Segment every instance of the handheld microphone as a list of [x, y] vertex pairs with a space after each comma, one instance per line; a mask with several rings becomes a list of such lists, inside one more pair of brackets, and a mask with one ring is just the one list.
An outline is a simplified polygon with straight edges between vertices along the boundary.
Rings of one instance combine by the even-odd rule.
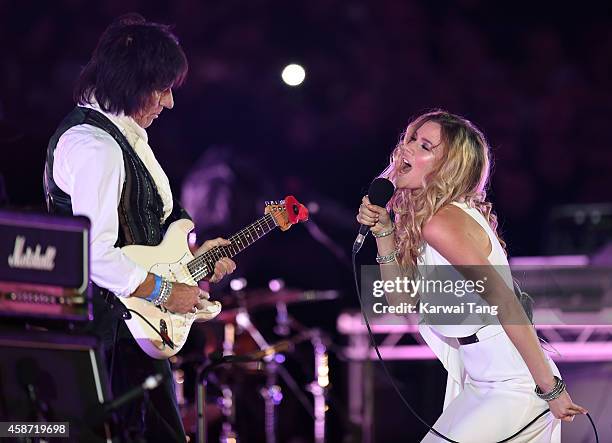
[[[377, 206], [385, 207], [391, 198], [394, 192], [394, 185], [387, 179], [379, 177], [372, 181], [368, 190], [368, 197], [371, 203]], [[369, 226], [360, 224], [359, 232], [354, 243], [352, 251], [354, 255], [360, 250], [366, 237], [369, 232]]]

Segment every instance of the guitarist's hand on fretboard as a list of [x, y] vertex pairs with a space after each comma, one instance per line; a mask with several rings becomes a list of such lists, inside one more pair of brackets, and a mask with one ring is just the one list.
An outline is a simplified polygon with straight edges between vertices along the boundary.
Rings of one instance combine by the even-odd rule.
[[[215, 264], [213, 275], [210, 277], [209, 281], [213, 283], [218, 283], [225, 275], [229, 275], [236, 269], [236, 265], [234, 261], [227, 257], [221, 257]], [[205, 241], [201, 247], [196, 251], [195, 255], [196, 257], [205, 253], [215, 247], [232, 245], [230, 241], [223, 238], [219, 237], [215, 239]]]

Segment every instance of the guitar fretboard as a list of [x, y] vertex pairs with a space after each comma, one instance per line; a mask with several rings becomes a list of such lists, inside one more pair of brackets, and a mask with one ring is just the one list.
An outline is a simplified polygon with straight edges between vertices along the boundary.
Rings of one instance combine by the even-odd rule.
[[276, 221], [272, 215], [267, 214], [228, 238], [231, 243], [231, 245], [215, 247], [203, 254], [195, 258], [186, 265], [188, 269], [195, 281], [198, 281], [213, 273], [216, 262], [223, 257], [233, 257], [264, 236], [278, 226]]

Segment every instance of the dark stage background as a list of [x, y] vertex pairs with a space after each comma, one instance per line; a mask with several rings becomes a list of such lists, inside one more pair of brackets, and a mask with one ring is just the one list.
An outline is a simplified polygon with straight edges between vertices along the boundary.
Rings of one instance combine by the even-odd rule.
[[[612, 15], [609, 4], [586, 2], [565, 6], [557, 2], [502, 3], [477, 0], [451, 2], [375, 1], [187, 1], [159, 2], [132, 0], [89, 2], [66, 0], [43, 2], [0, 0], [0, 204], [14, 208], [43, 209], [41, 176], [47, 140], [62, 117], [72, 108], [71, 87], [105, 27], [122, 12], [138, 12], [153, 21], [173, 24], [191, 64], [187, 83], [174, 93], [175, 105], [150, 127], [149, 140], [175, 191], [196, 218], [200, 239], [229, 234], [259, 216], [265, 201], [292, 194], [311, 207], [311, 226], [299, 226], [258, 243], [238, 258], [238, 274], [246, 277], [251, 288], [264, 286], [270, 278], [283, 278], [288, 286], [305, 289], [339, 289], [341, 300], [289, 308], [307, 326], [323, 326], [335, 339], [335, 320], [340, 310], [356, 306], [347, 256], [357, 227], [354, 215], [370, 181], [386, 166], [390, 153], [410, 117], [437, 106], [470, 118], [484, 131], [492, 145], [495, 163], [491, 194], [511, 256], [595, 251], [602, 239], [595, 240], [590, 250], [555, 250], [550, 239], [552, 209], [560, 204], [610, 203], [612, 156], [608, 138], [612, 111]], [[299, 63], [306, 68], [306, 79], [300, 87], [288, 87], [279, 74], [288, 63]], [[418, 393], [431, 420], [440, 412], [442, 390], [431, 388], [431, 397]], [[332, 379], [340, 404], [346, 392], [346, 371], [335, 359]], [[340, 412], [334, 410], [334, 441], [346, 434]], [[364, 263], [373, 263], [374, 253], [369, 243], [360, 256]], [[418, 378], [422, 365], [404, 371], [406, 378]], [[429, 384], [434, 387], [443, 376], [436, 362], [437, 379]], [[415, 424], [415, 435], [424, 431]]]

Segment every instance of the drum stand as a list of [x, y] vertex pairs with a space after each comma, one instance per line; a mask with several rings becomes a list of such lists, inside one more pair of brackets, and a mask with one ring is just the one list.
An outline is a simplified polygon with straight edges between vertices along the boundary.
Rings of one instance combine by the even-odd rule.
[[[266, 385], [261, 391], [265, 404], [265, 425], [266, 443], [276, 443], [276, 436], [277, 408], [283, 397], [280, 386], [276, 383], [279, 374], [285, 379], [290, 386], [297, 386], [287, 371], [279, 367], [283, 360], [277, 359], [278, 345], [270, 346], [262, 335], [251, 322], [247, 311], [244, 309], [235, 316], [237, 325], [248, 332], [262, 351], [269, 352], [264, 359], [266, 367]], [[313, 394], [314, 404], [314, 443], [325, 443], [326, 412], [328, 408], [327, 401], [327, 392], [329, 385], [329, 363], [327, 349], [320, 330], [316, 329], [308, 330], [300, 325], [301, 330], [294, 339], [289, 340], [294, 344], [309, 338], [313, 348], [315, 361], [314, 370], [314, 380], [305, 388]], [[282, 302], [277, 302], [277, 324], [274, 330], [280, 335], [289, 335], [291, 331], [291, 326], [300, 324], [287, 313], [286, 304]]]
[[[299, 388], [286, 370], [279, 365], [283, 362], [278, 353], [287, 350], [288, 346], [309, 339], [313, 347], [315, 362], [314, 380], [305, 388], [313, 394], [314, 404], [314, 437], [315, 443], [325, 443], [325, 436], [327, 401], [327, 392], [329, 385], [329, 371], [327, 347], [319, 329], [308, 329], [299, 325], [300, 331], [293, 340], [280, 342], [270, 346], [258, 329], [254, 326], [246, 309], [241, 308], [235, 317], [236, 325], [249, 333], [261, 350], [244, 356], [232, 355], [235, 333], [234, 324], [226, 324], [223, 348], [223, 357], [198, 371], [197, 382], [197, 408], [198, 420], [196, 442], [206, 443], [206, 424], [204, 414], [206, 395], [207, 373], [220, 364], [253, 361], [264, 361], [266, 373], [266, 384], [260, 391], [265, 403], [265, 427], [266, 443], [276, 443], [277, 408], [283, 397], [280, 387], [277, 383], [278, 375], [282, 376], [291, 388], [296, 390], [299, 396]], [[226, 385], [221, 387], [222, 393], [222, 412], [225, 418], [222, 427], [220, 443], [235, 443], [239, 440], [234, 430], [235, 418], [235, 405], [230, 387]], [[289, 324], [300, 325], [296, 321], [286, 314], [286, 308], [280, 307], [281, 315], [277, 316], [277, 330], [290, 331]], [[307, 408], [307, 399], [302, 402]]]
[[[265, 427], [266, 443], [276, 443], [276, 437], [277, 407], [283, 398], [280, 386], [277, 383], [277, 376], [278, 364], [275, 351], [264, 357], [266, 376], [266, 385], [262, 388], [260, 392], [264, 400], [265, 408]], [[272, 349], [258, 329], [254, 326], [246, 309], [241, 309], [236, 316], [236, 324], [244, 330], [248, 332], [258, 346], [262, 351]]]
[[[201, 443], [206, 443], [207, 438], [207, 434], [205, 412], [207, 381], [207, 376], [210, 371], [220, 365], [232, 362], [234, 342], [235, 340], [235, 326], [231, 323], [225, 323], [224, 328], [223, 356], [216, 361], [212, 362], [198, 370], [196, 381], [197, 421], [196, 442]], [[235, 443], [238, 441], [236, 433], [234, 430], [235, 420], [235, 405], [231, 388], [224, 383], [220, 388], [222, 393], [221, 405], [221, 409], [224, 419], [220, 434], [220, 443]]]
[[[232, 360], [225, 357], [217, 361], [209, 364], [199, 371], [196, 379], [197, 385], [196, 397], [197, 405], [197, 421], [196, 442], [201, 443], [206, 443], [207, 439], [206, 419], [205, 414], [207, 379], [207, 374], [214, 368], [226, 363], [232, 363]], [[233, 400], [233, 394], [229, 385], [222, 385], [221, 388], [222, 393], [221, 408], [224, 419], [221, 430], [220, 437], [220, 443], [238, 443], [237, 433], [234, 431], [235, 419], [235, 404]]]
[[311, 343], [313, 347], [315, 360], [315, 379], [306, 388], [312, 393], [314, 401], [314, 443], [325, 443], [326, 412], [328, 408], [326, 398], [327, 391], [329, 384], [329, 370], [327, 348], [318, 329], [311, 330]]
[[[236, 409], [234, 399], [233, 392], [230, 386], [226, 384], [220, 385], [222, 396], [220, 401], [221, 405], [221, 411], [224, 419], [223, 420], [220, 436], [220, 443], [235, 443], [238, 441], [236, 432], [234, 431], [236, 416]], [[235, 326], [231, 323], [225, 323], [224, 328], [223, 356], [232, 356], [236, 337], [235, 332]]]

